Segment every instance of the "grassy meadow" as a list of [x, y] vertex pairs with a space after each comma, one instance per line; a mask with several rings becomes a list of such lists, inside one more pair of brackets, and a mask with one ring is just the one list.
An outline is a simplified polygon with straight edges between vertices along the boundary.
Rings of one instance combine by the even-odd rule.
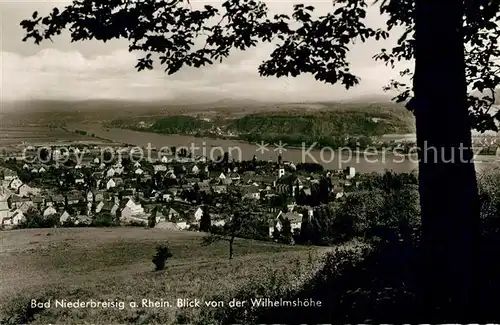
[[[0, 238], [0, 270], [1, 274], [0, 299], [0, 324], [18, 324], [22, 323], [39, 324], [55, 323], [60, 324], [81, 324], [152, 323], [171, 324], [178, 323], [180, 319], [195, 321], [200, 308], [140, 308], [141, 299], [170, 301], [174, 305], [177, 298], [208, 300], [215, 296], [231, 297], [232, 293], [251, 283], [263, 281], [274, 273], [286, 277], [291, 283], [313, 269], [313, 265], [319, 260], [325, 248], [288, 246], [242, 239], [236, 239], [234, 247], [234, 260], [228, 260], [228, 246], [225, 241], [206, 246], [201, 245], [203, 234], [194, 232], [179, 232], [156, 229], [124, 228], [64, 228], [3, 231]], [[54, 307], [38, 310], [29, 306], [30, 298], [40, 301], [68, 299], [125, 301], [125, 310], [88, 308], [68, 309]], [[169, 242], [174, 256], [167, 261], [166, 271], [155, 272], [151, 259], [155, 252], [156, 244]], [[139, 307], [134, 309], [127, 307], [130, 301], [138, 302]]]

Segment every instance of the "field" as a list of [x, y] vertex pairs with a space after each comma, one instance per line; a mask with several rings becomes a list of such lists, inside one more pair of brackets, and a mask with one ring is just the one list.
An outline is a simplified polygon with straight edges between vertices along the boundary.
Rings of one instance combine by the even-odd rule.
[[[208, 300], [215, 295], [223, 294], [230, 295], [250, 281], [259, 281], [275, 272], [291, 275], [306, 271], [321, 255], [318, 248], [296, 247], [239, 239], [235, 240], [235, 258], [228, 261], [228, 247], [226, 242], [215, 243], [210, 246], [201, 246], [202, 233], [182, 232], [127, 227], [123, 228], [75, 228], [15, 230], [1, 232], [0, 249], [0, 270], [1, 274], [0, 299], [0, 320], [11, 318], [7, 324], [22, 323], [45, 324], [50, 323], [73, 324], [89, 323], [100, 324], [133, 323], [168, 323], [173, 324], [181, 311], [174, 306], [170, 308], [102, 309], [83, 308], [77, 309], [51, 308], [38, 311], [29, 307], [30, 298], [42, 301], [59, 299], [87, 300], [136, 301], [140, 304], [142, 299], [171, 301], [174, 305], [177, 298]], [[169, 241], [174, 257], [167, 262], [167, 271], [155, 273], [151, 260], [157, 244]], [[196, 318], [197, 308], [181, 310]]]

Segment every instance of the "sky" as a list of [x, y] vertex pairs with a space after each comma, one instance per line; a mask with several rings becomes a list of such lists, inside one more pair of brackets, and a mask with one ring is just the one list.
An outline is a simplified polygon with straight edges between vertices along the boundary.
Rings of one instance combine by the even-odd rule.
[[[1, 88], [0, 93], [2, 101], [37, 99], [73, 99], [172, 100], [179, 101], [193, 97], [210, 100], [227, 99], [251, 99], [265, 101], [348, 101], [374, 95], [384, 95], [382, 88], [393, 78], [398, 77], [398, 70], [392, 70], [380, 62], [375, 62], [371, 57], [382, 49], [394, 46], [399, 30], [388, 40], [354, 44], [349, 55], [353, 73], [361, 78], [361, 84], [347, 91], [341, 86], [326, 85], [317, 81], [309, 74], [293, 78], [259, 77], [257, 66], [268, 57], [272, 50], [272, 45], [260, 45], [253, 49], [235, 53], [222, 63], [217, 63], [212, 66], [199, 68], [185, 68], [170, 77], [161, 69], [137, 72], [135, 68], [137, 54], [127, 52], [127, 42], [121, 40], [104, 43], [90, 41], [72, 44], [67, 34], [54, 38], [54, 42], [46, 41], [37, 46], [30, 42], [22, 42], [23, 31], [19, 25], [20, 21], [30, 17], [35, 9], [43, 16], [54, 7], [63, 7], [71, 2], [66, 0], [52, 1], [0, 0], [0, 62]], [[325, 14], [333, 8], [331, 1], [275, 1], [266, 1], [272, 14], [279, 13], [291, 13], [294, 4], [301, 3], [314, 5], [318, 14]], [[376, 7], [369, 7], [368, 12], [368, 26], [375, 28], [384, 26], [386, 17], [381, 16]], [[194, 7], [207, 4], [220, 5], [220, 1], [192, 1]], [[399, 68], [413, 67], [411, 62]]]

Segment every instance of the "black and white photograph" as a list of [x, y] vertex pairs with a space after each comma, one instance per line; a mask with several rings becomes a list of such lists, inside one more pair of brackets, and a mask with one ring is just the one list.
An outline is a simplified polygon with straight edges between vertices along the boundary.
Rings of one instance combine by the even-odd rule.
[[0, 325], [93, 324], [221, 324], [500, 323], [500, 285], [500, 2], [496, 0], [308, 0], [0, 0]]

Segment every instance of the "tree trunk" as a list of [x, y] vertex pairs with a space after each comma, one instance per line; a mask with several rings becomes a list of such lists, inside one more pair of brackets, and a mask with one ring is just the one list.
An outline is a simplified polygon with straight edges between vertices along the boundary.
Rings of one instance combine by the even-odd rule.
[[233, 259], [233, 249], [234, 237], [231, 237], [229, 240], [229, 259]]
[[462, 1], [450, 2], [431, 0], [416, 0], [416, 61], [414, 85], [415, 99], [414, 97], [417, 133], [417, 144], [420, 149], [419, 176], [422, 225], [421, 250], [422, 254], [422, 272], [420, 272], [421, 304], [424, 308], [421, 315], [427, 318], [422, 321], [433, 322], [431, 315], [437, 317], [437, 322], [471, 321], [472, 305], [473, 269], [477, 252], [477, 243], [479, 231], [479, 208], [476, 176], [472, 157], [470, 121], [468, 115], [466, 99], [467, 93], [465, 75], [464, 42], [462, 32], [462, 20], [464, 9]]

